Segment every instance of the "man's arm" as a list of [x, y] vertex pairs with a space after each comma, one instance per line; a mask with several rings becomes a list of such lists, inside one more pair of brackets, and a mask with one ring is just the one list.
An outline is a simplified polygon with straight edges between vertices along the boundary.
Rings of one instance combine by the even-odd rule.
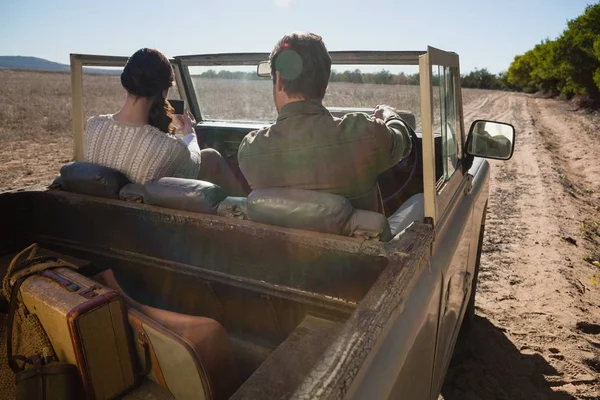
[[381, 105], [376, 107], [374, 114], [373, 131], [379, 157], [381, 173], [395, 165], [411, 153], [412, 145], [410, 128], [406, 122], [400, 117], [396, 110], [389, 106]]

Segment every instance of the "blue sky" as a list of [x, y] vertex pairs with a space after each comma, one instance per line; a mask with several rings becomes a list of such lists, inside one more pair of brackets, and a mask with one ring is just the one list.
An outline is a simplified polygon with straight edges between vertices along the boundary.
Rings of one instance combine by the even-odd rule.
[[505, 71], [515, 55], [525, 52], [546, 37], [555, 38], [565, 29], [567, 20], [580, 15], [592, 0], [477, 0], [436, 0], [424, 1], [385, 0], [369, 1], [349, 0], [341, 2], [326, 0], [231, 0], [205, 1], [107, 0], [103, 1], [83, 0], [0, 0], [0, 55], [34, 56], [68, 64], [69, 53], [129, 55], [141, 47], [156, 47], [169, 56], [221, 52], [269, 51], [282, 34], [297, 30], [312, 31], [322, 35], [329, 50], [422, 50], [428, 45], [459, 53], [463, 72], [485, 67], [494, 72]]

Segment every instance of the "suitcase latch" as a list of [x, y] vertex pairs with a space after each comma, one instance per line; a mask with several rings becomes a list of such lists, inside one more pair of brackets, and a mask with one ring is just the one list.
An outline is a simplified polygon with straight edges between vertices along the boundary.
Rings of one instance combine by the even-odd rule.
[[100, 289], [100, 287], [95, 285], [93, 285], [86, 290], [79, 293], [82, 296], [88, 299], [91, 299], [99, 295], [94, 291]]

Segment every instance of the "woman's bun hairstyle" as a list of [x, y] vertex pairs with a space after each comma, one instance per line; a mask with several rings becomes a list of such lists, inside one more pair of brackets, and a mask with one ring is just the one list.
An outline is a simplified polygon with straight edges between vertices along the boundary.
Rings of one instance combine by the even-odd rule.
[[152, 99], [152, 105], [149, 116], [149, 124], [167, 133], [171, 133], [175, 130], [172, 124], [173, 120], [173, 109], [163, 96], [164, 91], [173, 85], [174, 77], [173, 70], [169, 61], [164, 55], [155, 49], [143, 48], [134, 53], [128, 60], [121, 75], [121, 83], [128, 93], [137, 97], [143, 97]]

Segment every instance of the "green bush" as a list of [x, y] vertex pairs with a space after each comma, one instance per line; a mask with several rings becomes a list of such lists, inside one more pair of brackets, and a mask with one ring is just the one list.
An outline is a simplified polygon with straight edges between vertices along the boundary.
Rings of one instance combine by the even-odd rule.
[[546, 39], [524, 54], [516, 56], [509, 68], [507, 74], [507, 81], [517, 89], [528, 92], [543, 91], [566, 98], [570, 98], [574, 95], [582, 95], [588, 98], [591, 105], [600, 106], [600, 3], [586, 7], [584, 14], [568, 22], [566, 30], [555, 40]]

